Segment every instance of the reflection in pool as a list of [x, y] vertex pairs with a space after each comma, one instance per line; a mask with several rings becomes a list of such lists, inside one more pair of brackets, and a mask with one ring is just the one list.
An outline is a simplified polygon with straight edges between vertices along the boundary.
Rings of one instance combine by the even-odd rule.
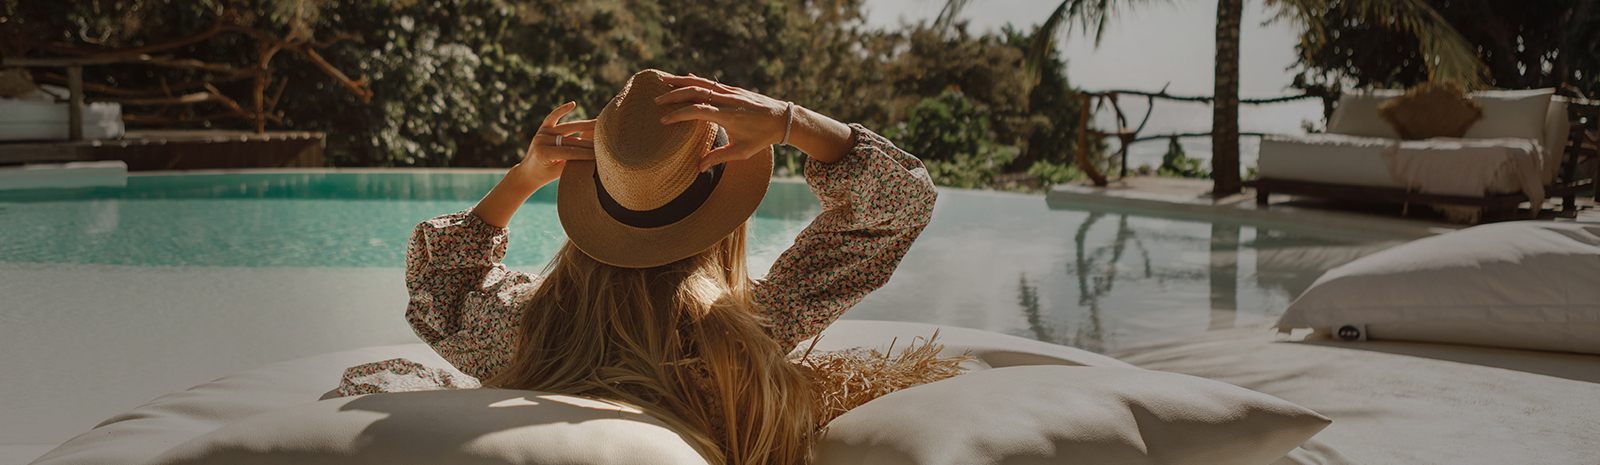
[[1208, 222], [1139, 215], [1123, 211], [1051, 209], [1037, 196], [953, 190], [943, 191], [931, 225], [908, 254], [891, 283], [848, 313], [847, 318], [919, 321], [990, 330], [1098, 351], [1109, 351], [1162, 342], [1218, 329], [1257, 324], [1274, 320], [1298, 294], [1327, 269], [1400, 243], [1405, 239], [1354, 232], [1300, 227], [1251, 225], [1219, 220]]
[[[1103, 301], [1116, 299], [1112, 295], [1120, 278], [1127, 293], [1147, 292], [1152, 284], [1158, 289], [1170, 282], [1204, 282], [1207, 286], [1205, 331], [1232, 328], [1239, 325], [1239, 294], [1245, 293], [1261, 316], [1276, 317], [1292, 298], [1304, 291], [1325, 270], [1399, 243], [1393, 240], [1339, 241], [1221, 222], [1209, 224], [1208, 258], [1203, 271], [1191, 266], [1159, 266], [1140, 231], [1130, 225], [1130, 214], [1091, 211], [1073, 234], [1072, 275], [1083, 314], [1077, 324], [1062, 328], [1049, 324], [1040, 304], [1039, 285], [1050, 283], [1030, 282], [1025, 272], [1018, 276], [1018, 303], [1033, 339], [1098, 351], [1109, 350], [1110, 339], [1102, 313], [1106, 311]], [[1115, 218], [1114, 233], [1107, 244], [1089, 245], [1089, 231], [1106, 218]], [[1158, 250], [1168, 248], [1170, 244], [1197, 243], [1196, 238], [1157, 234], [1148, 235]], [[1254, 270], [1245, 277], [1254, 280], [1254, 285], [1240, 286], [1240, 254], [1254, 255]], [[1241, 234], [1253, 230], [1255, 239], [1241, 242]], [[1191, 307], [1200, 308], [1199, 298], [1188, 302]], [[1198, 325], [1183, 332], [1196, 332]]]

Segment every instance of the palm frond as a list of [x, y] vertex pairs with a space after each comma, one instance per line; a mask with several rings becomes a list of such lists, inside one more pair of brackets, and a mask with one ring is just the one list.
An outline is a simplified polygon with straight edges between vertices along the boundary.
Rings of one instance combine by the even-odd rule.
[[955, 22], [960, 14], [971, 0], [946, 0], [945, 4], [936, 18], [934, 24], [934, 30], [941, 34], [947, 31]]
[[1326, 11], [1328, 7], [1328, 0], [1264, 0], [1264, 5], [1270, 9], [1276, 9], [1273, 21], [1286, 20], [1305, 28], [1318, 37], [1326, 34], [1326, 22], [1321, 18], [1320, 13]]
[[1024, 56], [1024, 66], [1029, 86], [1035, 85], [1040, 81], [1043, 69], [1054, 49], [1055, 40], [1061, 25], [1066, 18], [1066, 14], [1069, 8], [1069, 3], [1074, 3], [1074, 0], [1068, 0], [1059, 5], [1044, 23], [1035, 30]]
[[[1469, 89], [1486, 88], [1487, 67], [1480, 61], [1471, 44], [1434, 9], [1422, 0], [1343, 0], [1334, 7], [1345, 13], [1361, 17], [1365, 20], [1415, 37], [1428, 69], [1430, 81], [1453, 81]], [[1280, 0], [1286, 3], [1291, 0]]]
[[[1037, 83], [1040, 78], [1043, 67], [1054, 50], [1056, 39], [1061, 32], [1061, 26], [1066, 25], [1070, 33], [1074, 23], [1081, 26], [1085, 33], [1093, 36], [1097, 47], [1102, 42], [1106, 28], [1110, 20], [1124, 8], [1131, 9], [1134, 5], [1154, 3], [1171, 3], [1171, 0], [1063, 0], [1043, 24], [1035, 30], [1024, 59], [1029, 78], [1029, 83]], [[948, 3], [962, 0], [947, 0]]]

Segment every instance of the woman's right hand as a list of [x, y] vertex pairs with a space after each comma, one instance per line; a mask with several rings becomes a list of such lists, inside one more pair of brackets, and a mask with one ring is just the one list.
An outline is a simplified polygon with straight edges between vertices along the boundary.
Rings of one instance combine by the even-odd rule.
[[510, 169], [506, 176], [478, 203], [472, 212], [486, 223], [498, 227], [505, 227], [519, 207], [538, 189], [560, 178], [565, 162], [571, 160], [594, 160], [592, 140], [595, 122], [590, 120], [559, 123], [560, 118], [575, 108], [575, 103], [570, 102], [556, 108], [543, 120], [522, 161]]
[[587, 120], [559, 123], [559, 119], [575, 108], [575, 102], [570, 102], [554, 109], [544, 120], [532, 140], [522, 162], [512, 169], [512, 173], [507, 176], [515, 175], [521, 177], [518, 181], [525, 183], [534, 190], [559, 178], [566, 160], [594, 160], [592, 139], [595, 126], [595, 120]]

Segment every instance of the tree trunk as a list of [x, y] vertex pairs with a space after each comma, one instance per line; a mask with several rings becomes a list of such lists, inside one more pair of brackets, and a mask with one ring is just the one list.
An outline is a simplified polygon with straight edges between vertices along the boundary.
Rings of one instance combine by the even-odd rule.
[[1218, 0], [1213, 124], [1212, 137], [1212, 173], [1214, 181], [1212, 197], [1219, 198], [1241, 192], [1240, 168], [1239, 163], [1238, 134], [1240, 27], [1242, 19], [1242, 0]]

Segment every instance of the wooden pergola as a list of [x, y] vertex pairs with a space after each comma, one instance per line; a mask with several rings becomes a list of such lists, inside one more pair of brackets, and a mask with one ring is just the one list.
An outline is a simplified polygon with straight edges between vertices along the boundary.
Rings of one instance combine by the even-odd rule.
[[123, 63], [140, 63], [153, 61], [149, 55], [114, 55], [56, 58], [0, 58], [0, 67], [47, 68], [66, 68], [69, 92], [69, 141], [78, 141], [83, 139], [83, 66]]
[[[256, 134], [264, 133], [268, 121], [282, 122], [275, 109], [288, 81], [288, 77], [274, 77], [270, 62], [281, 50], [295, 53], [367, 103], [374, 96], [365, 76], [352, 79], [326, 61], [317, 51], [345, 40], [360, 40], [356, 34], [340, 34], [320, 43], [309, 38], [285, 38], [235, 24], [233, 12], [224, 12], [209, 29], [188, 37], [164, 43], [114, 49], [62, 43], [38, 41], [23, 44], [23, 49], [65, 56], [49, 57], [0, 57], [0, 67], [49, 68], [66, 68], [67, 76], [44, 74], [45, 78], [58, 83], [64, 81], [69, 86], [69, 141], [82, 141], [84, 90], [109, 95], [95, 100], [132, 105], [161, 105], [163, 110], [154, 114], [123, 114], [126, 122], [161, 125], [181, 125], [226, 118], [243, 118], [250, 121]], [[203, 71], [207, 75], [192, 81], [170, 85], [163, 79], [158, 88], [128, 89], [83, 82], [83, 67], [88, 66], [134, 63], [176, 69]], [[242, 34], [257, 40], [256, 52], [241, 64], [181, 58], [159, 53], [205, 41], [224, 33]], [[222, 108], [220, 112], [198, 116], [184, 115], [172, 116], [164, 114], [167, 106], [180, 105], [185, 106], [216, 101]], [[226, 95], [213, 84], [248, 80], [250, 90], [246, 98], [237, 100]], [[186, 89], [198, 90], [188, 94], [173, 94]], [[271, 96], [267, 95], [270, 87], [277, 87]]]

